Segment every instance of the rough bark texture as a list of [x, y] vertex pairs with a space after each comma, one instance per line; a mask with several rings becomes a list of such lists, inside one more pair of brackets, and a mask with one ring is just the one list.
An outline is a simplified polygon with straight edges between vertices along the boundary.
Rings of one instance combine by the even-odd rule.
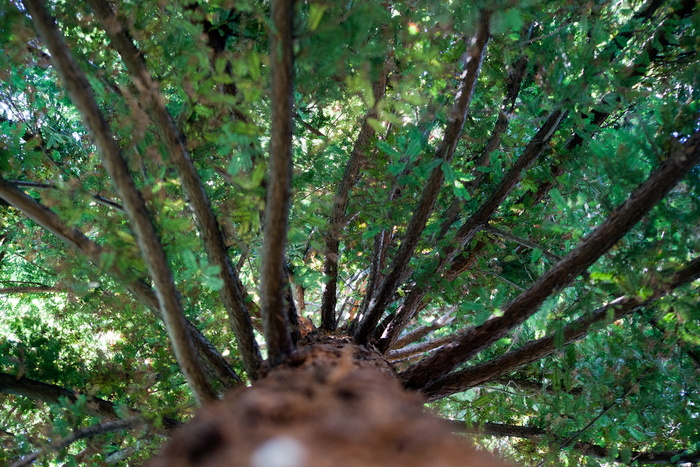
[[299, 342], [300, 346], [293, 356], [251, 387], [234, 391], [224, 400], [204, 407], [196, 418], [176, 434], [160, 456], [149, 463], [148, 467], [221, 466], [269, 467], [282, 466], [290, 467], [443, 466], [474, 466], [493, 467], [506, 465], [489, 454], [477, 451], [463, 439], [452, 435], [450, 425], [426, 412], [419, 397], [402, 389], [393, 371], [379, 354], [340, 338], [310, 336]]
[[291, 181], [293, 168], [292, 154], [293, 104], [292, 94], [293, 86], [293, 68], [292, 33], [293, 3], [289, 0], [273, 0], [270, 5], [271, 32], [270, 37], [271, 113], [271, 132], [269, 148], [269, 182], [266, 200], [262, 255], [260, 301], [268, 353], [268, 362], [273, 365], [282, 361], [292, 350], [293, 346], [288, 324], [285, 290], [287, 284], [285, 252], [291, 191]]

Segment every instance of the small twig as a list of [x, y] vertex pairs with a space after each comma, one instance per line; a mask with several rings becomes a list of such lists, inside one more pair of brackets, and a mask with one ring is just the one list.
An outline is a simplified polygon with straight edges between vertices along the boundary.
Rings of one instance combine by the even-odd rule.
[[52, 442], [40, 450], [35, 452], [12, 464], [10, 467], [23, 467], [31, 464], [41, 456], [51, 451], [60, 451], [76, 441], [94, 436], [111, 432], [135, 428], [144, 423], [144, 419], [141, 415], [131, 418], [113, 421], [77, 430], [67, 437]]
[[[39, 189], [58, 189], [57, 185], [53, 183], [45, 183], [26, 181], [11, 180], [10, 182], [19, 187], [25, 187]], [[109, 199], [103, 197], [97, 194], [91, 194], [91, 197], [97, 202], [101, 204], [115, 209], [123, 213], [124, 209], [122, 205], [116, 202]]]

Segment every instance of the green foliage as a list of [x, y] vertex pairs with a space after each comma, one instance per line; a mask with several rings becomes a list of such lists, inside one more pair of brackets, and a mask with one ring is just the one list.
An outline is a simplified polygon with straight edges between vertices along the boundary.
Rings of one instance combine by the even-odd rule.
[[[360, 309], [382, 237], [380, 274], [387, 274], [431, 173], [440, 169], [445, 181], [410, 263], [409, 277], [397, 292], [391, 310], [417, 286], [426, 290], [426, 305], [408, 329], [428, 324], [452, 307], [455, 319], [420, 342], [446, 336], [488, 321], [596, 228], [677, 145], [698, 129], [700, 98], [698, 12], [681, 15], [685, 2], [669, 2], [645, 20], [633, 16], [647, 5], [640, 2], [499, 2], [490, 19], [492, 36], [454, 158], [448, 162], [434, 158], [443, 141], [471, 36], [478, 26], [481, 2], [329, 1], [311, 0], [295, 6], [294, 175], [287, 259], [298, 309], [319, 326], [329, 217], [360, 127], [371, 107], [376, 110], [367, 121], [375, 132], [363, 150], [360, 174], [352, 187], [340, 239], [338, 308], [341, 324], [348, 325]], [[106, 249], [101, 265], [94, 265], [0, 199], [0, 287], [41, 286], [56, 288], [47, 293], [11, 292], [0, 296], [0, 371], [101, 397], [157, 417], [192, 415], [195, 405], [174, 360], [162, 324], [109, 275], [112, 268], [129, 278], [145, 278], [147, 271], [124, 212], [99, 200], [120, 201], [77, 110], [72, 105], [27, 15], [14, 1], [0, 0], [0, 175], [6, 180], [52, 184], [21, 189], [54, 211], [66, 223]], [[623, 464], [634, 462], [634, 452], [699, 450], [697, 373], [700, 334], [697, 281], [624, 319], [602, 323], [582, 341], [563, 348], [563, 327], [623, 293], [646, 300], [673, 271], [697, 257], [700, 246], [700, 169], [696, 168], [660, 204], [571, 286], [549, 298], [534, 317], [468, 363], [478, 364], [554, 332], [558, 352], [507, 374], [513, 384], [491, 382], [433, 403], [442, 415], [479, 425], [488, 422], [530, 426], [544, 431], [537, 439], [481, 442], [529, 465], [544, 459], [563, 465], [610, 465], [610, 460], [596, 460], [561, 442], [576, 433], [576, 441], [604, 447]], [[142, 2], [127, 0], [114, 3], [154, 78], [203, 182], [231, 257], [252, 300], [257, 302], [270, 130], [268, 1]], [[52, 2], [51, 7], [125, 155], [164, 245], [187, 315], [238, 372], [242, 367], [218, 293], [223, 286], [219, 267], [211, 264], [167, 150], [122, 62], [90, 11], [80, 2]], [[0, 464], [29, 453], [56, 437], [100, 421], [85, 408], [85, 400], [55, 406], [4, 393], [0, 398], [0, 429], [13, 435], [1, 438]], [[553, 109], [570, 112], [544, 152], [487, 222], [511, 235], [505, 238], [488, 229], [478, 232], [457, 257], [468, 266], [458, 274], [433, 274], [459, 227], [491, 195]], [[133, 445], [143, 446], [128, 461], [137, 464], [158, 449], [160, 439], [147, 433], [117, 432], [75, 444], [58, 454], [58, 462], [74, 462], [83, 451], [82, 465], [102, 465], [108, 455]], [[508, 81], [520, 56], [527, 60], [526, 72], [512, 108], [507, 104]], [[501, 111], [510, 120], [497, 148], [480, 161]], [[383, 69], [389, 69], [386, 96], [375, 102], [374, 87]], [[533, 201], [544, 184], [553, 184], [541, 199]], [[459, 207], [456, 219], [445, 219], [452, 205]], [[602, 125], [596, 122], [596, 112], [610, 114]]]

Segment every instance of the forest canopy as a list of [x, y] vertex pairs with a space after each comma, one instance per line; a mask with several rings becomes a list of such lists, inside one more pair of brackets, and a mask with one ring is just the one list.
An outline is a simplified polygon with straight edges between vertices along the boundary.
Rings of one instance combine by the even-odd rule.
[[230, 390], [254, 384], [311, 338], [345, 339], [382, 354], [405, 389], [415, 391], [458, 433], [470, 433], [480, 445], [522, 465], [689, 465], [700, 462], [700, 45], [700, 14], [695, 0], [351, 1], [309, 0], [115, 1], [0, 0], [0, 464], [26, 465], [135, 465], [155, 455], [177, 426], [190, 420], [200, 406]]

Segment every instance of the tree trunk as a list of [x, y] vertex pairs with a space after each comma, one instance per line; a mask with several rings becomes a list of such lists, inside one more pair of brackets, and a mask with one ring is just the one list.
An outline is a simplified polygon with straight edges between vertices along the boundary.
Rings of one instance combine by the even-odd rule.
[[221, 466], [274, 467], [461, 466], [502, 467], [506, 465], [489, 454], [478, 451], [465, 440], [453, 434], [449, 425], [424, 410], [422, 399], [415, 393], [404, 391], [391, 367], [377, 352], [352, 344], [349, 339], [329, 337], [308, 336], [301, 341], [297, 352], [251, 387], [234, 390], [223, 400], [203, 407], [194, 420], [178, 431], [159, 457], [150, 461], [149, 467]]

